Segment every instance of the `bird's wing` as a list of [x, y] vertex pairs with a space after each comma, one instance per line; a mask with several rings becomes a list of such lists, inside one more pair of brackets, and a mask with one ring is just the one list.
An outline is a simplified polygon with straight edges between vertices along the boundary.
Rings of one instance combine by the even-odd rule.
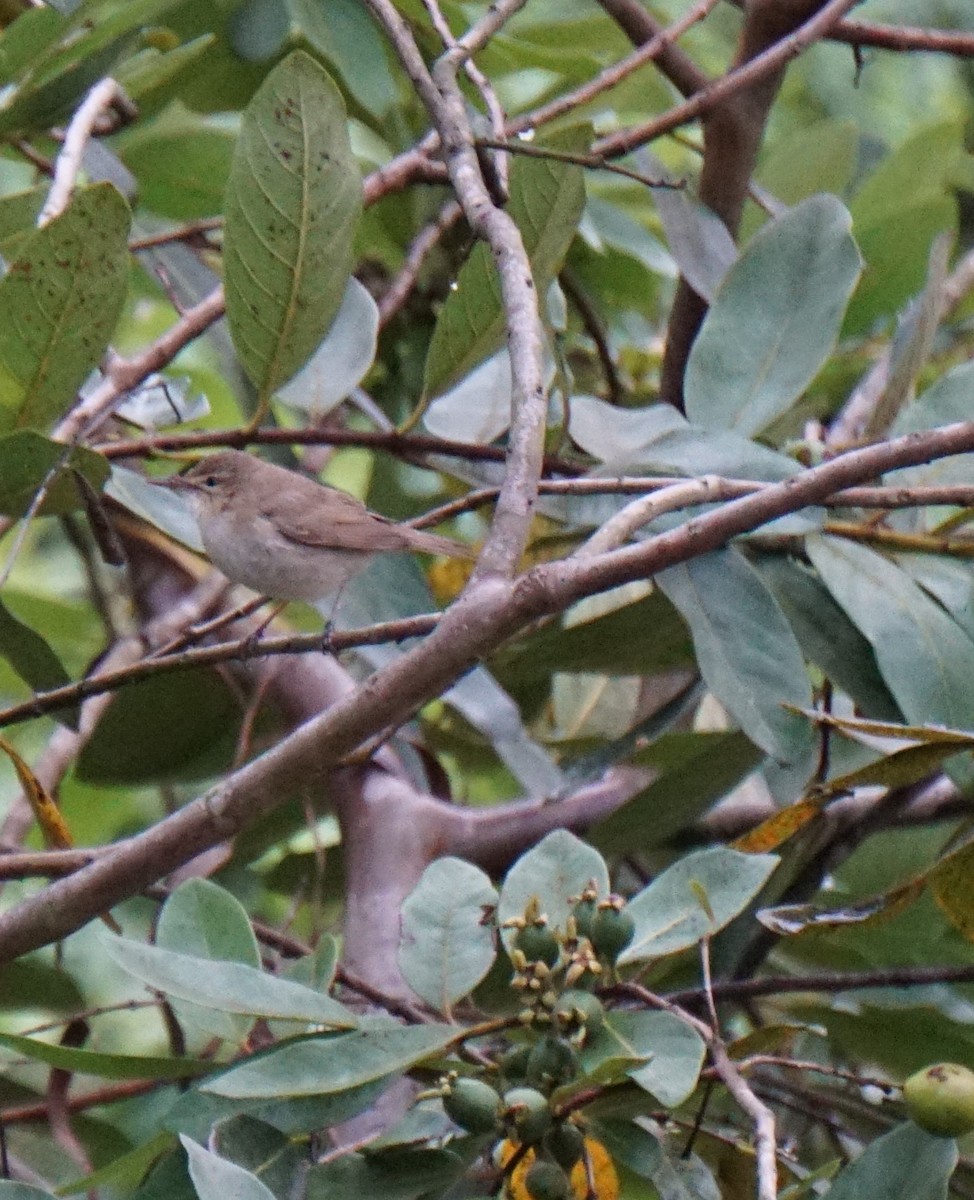
[[320, 502], [299, 513], [274, 502], [265, 507], [264, 515], [272, 519], [283, 537], [298, 544], [359, 552], [388, 551], [402, 549], [407, 544], [401, 530], [391, 521], [370, 511], [363, 503], [351, 495], [335, 489], [328, 489], [327, 495], [322, 497]]

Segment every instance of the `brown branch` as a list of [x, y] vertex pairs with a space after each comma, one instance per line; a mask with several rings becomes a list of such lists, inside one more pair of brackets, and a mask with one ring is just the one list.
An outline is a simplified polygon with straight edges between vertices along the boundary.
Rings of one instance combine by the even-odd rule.
[[[795, 994], [833, 993], [873, 989], [913, 987], [925, 987], [937, 984], [974, 984], [974, 966], [945, 965], [898, 967], [859, 971], [767, 976], [755, 979], [720, 981], [713, 983], [714, 998], [719, 1001], [750, 1000], [768, 996]], [[667, 993], [667, 999], [678, 1005], [693, 1005], [703, 999], [703, 990], [698, 987]]]
[[379, 328], [384, 329], [405, 303], [414, 286], [425, 261], [444, 236], [459, 220], [462, 214], [461, 208], [454, 200], [445, 205], [435, 220], [429, 223], [416, 235], [408, 249], [403, 265], [379, 301]]
[[[730, 73], [681, 107], [685, 110], [697, 100], [703, 105], [698, 114], [703, 117], [704, 155], [699, 191], [700, 201], [721, 219], [735, 239], [769, 114], [790, 59], [821, 37], [850, 4], [851, 0], [791, 0], [764, 0], [748, 5], [737, 53]], [[661, 398], [683, 411], [683, 379], [689, 354], [707, 309], [707, 302], [681, 276], [669, 321], [661, 380]]]
[[642, 578], [725, 545], [731, 538], [821, 500], [839, 490], [898, 468], [974, 450], [974, 423], [961, 423], [847, 453], [757, 494], [738, 499], [635, 546], [598, 556], [540, 565], [514, 582], [495, 577], [475, 581], [443, 616], [430, 638], [375, 674], [260, 757], [224, 779], [203, 796], [69, 878], [57, 881], [0, 916], [0, 962], [61, 938], [210, 847], [266, 816], [296, 791], [303, 789], [377, 733], [397, 727], [431, 698], [442, 693], [491, 650], [537, 618], [559, 612], [578, 599], [636, 578]]
[[[443, 439], [428, 435], [406, 434], [395, 431], [362, 431], [327, 428], [245, 430], [236, 429], [157, 434], [135, 439], [99, 443], [95, 448], [109, 459], [147, 456], [156, 453], [179, 453], [225, 446], [243, 448], [252, 445], [310, 445], [353, 446], [381, 450], [405, 459], [420, 458], [425, 455], [442, 455], [475, 461], [505, 462], [507, 452], [504, 448]], [[581, 463], [550, 455], [543, 459], [545, 472], [573, 475], [581, 473], [585, 468]]]

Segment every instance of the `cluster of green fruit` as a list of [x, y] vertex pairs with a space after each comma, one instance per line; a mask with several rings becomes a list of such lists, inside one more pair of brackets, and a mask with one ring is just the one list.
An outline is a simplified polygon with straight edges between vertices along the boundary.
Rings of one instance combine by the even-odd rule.
[[554, 1090], [572, 1082], [580, 1073], [578, 1050], [601, 1029], [605, 1015], [601, 1000], [589, 989], [614, 977], [616, 960], [634, 936], [634, 923], [621, 898], [614, 895], [600, 902], [593, 885], [577, 897], [564, 929], [551, 927], [536, 897], [530, 898], [522, 914], [505, 924], [514, 931], [510, 951], [514, 972], [511, 985], [523, 1001], [519, 1021], [529, 1040], [510, 1044], [497, 1055], [491, 1072], [500, 1075], [500, 1090], [482, 1078], [451, 1073], [442, 1079], [439, 1090], [445, 1111], [456, 1124], [471, 1134], [491, 1134], [533, 1154], [523, 1183], [532, 1200], [567, 1200], [573, 1194], [569, 1174], [585, 1153], [585, 1134], [576, 1116], [561, 1113], [551, 1100]]

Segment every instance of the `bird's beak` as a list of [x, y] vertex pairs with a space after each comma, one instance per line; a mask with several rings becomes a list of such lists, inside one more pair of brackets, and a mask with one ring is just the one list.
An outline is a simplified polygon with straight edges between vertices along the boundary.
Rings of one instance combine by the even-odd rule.
[[194, 491], [198, 490], [197, 485], [191, 481], [186, 479], [182, 476], [177, 474], [166, 478], [153, 481], [154, 485], [174, 491]]

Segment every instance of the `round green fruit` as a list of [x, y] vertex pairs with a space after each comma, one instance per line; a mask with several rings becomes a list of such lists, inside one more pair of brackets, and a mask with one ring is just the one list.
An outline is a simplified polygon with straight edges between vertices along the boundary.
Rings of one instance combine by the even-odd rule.
[[533, 1200], [568, 1200], [571, 1194], [571, 1187], [564, 1170], [554, 1162], [538, 1160], [531, 1165], [524, 1178], [525, 1188]]
[[904, 1101], [909, 1115], [914, 1122], [929, 1133], [944, 1137], [957, 1137], [974, 1130], [974, 1071], [956, 1063], [942, 1063], [927, 1067], [911, 1076], [903, 1086]]
[[534, 1088], [520, 1087], [507, 1091], [503, 1098], [504, 1120], [514, 1140], [526, 1145], [532, 1145], [540, 1140], [552, 1125], [553, 1118], [547, 1098]]
[[500, 1120], [501, 1098], [497, 1091], [484, 1081], [473, 1078], [461, 1077], [453, 1081], [448, 1092], [443, 1097], [443, 1107], [447, 1114], [457, 1125], [471, 1133], [480, 1134], [499, 1130]]
[[627, 946], [632, 942], [635, 931], [635, 920], [617, 898], [599, 906], [592, 920], [590, 939], [597, 954], [613, 963]]
[[584, 1136], [580, 1128], [569, 1120], [558, 1124], [546, 1134], [543, 1143], [544, 1148], [557, 1163], [566, 1171], [570, 1171], [581, 1158], [584, 1151]]
[[573, 1047], [561, 1038], [549, 1035], [540, 1039], [531, 1050], [526, 1069], [526, 1081], [531, 1085], [538, 1088], [551, 1089], [573, 1080], [578, 1073], [578, 1057]]
[[572, 911], [575, 923], [576, 932], [578, 937], [590, 938], [593, 919], [596, 913], [597, 905], [595, 894], [587, 891], [577, 901]]
[[560, 955], [560, 944], [546, 922], [533, 922], [525, 925], [517, 931], [514, 941], [514, 947], [523, 953], [529, 963], [542, 962], [549, 967], [554, 966]]
[[569, 989], [562, 993], [554, 1012], [554, 1018], [559, 1027], [568, 1032], [572, 1032], [584, 1029], [588, 1036], [594, 1036], [603, 1025], [605, 1013], [601, 1001], [591, 993], [580, 989]]
[[517, 1045], [511, 1047], [503, 1053], [498, 1062], [498, 1067], [504, 1079], [510, 1083], [521, 1083], [526, 1079], [529, 1062], [533, 1047], [526, 1045]]

